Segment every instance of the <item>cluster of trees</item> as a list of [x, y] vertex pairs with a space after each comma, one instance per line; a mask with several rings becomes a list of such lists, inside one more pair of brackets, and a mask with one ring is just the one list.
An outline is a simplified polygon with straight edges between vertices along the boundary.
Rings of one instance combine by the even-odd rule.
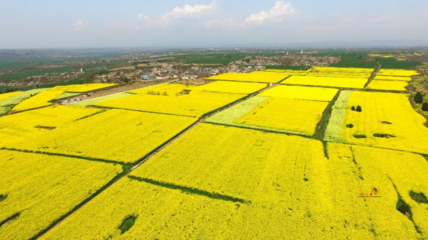
[[414, 100], [416, 104], [422, 104], [422, 110], [424, 111], [428, 111], [428, 102], [424, 102], [424, 97], [421, 92], [417, 92], [415, 96]]
[[0, 93], [5, 93], [18, 91], [21, 89], [17, 88], [8, 88], [2, 91], [0, 91]]
[[351, 110], [359, 112], [362, 112], [362, 109], [360, 105], [359, 105], [355, 108], [356, 107], [352, 106]]

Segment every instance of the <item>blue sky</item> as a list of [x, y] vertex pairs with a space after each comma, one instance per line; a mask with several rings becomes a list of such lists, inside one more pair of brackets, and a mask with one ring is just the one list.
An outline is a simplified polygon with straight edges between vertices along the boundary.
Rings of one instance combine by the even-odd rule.
[[411, 40], [428, 40], [428, 1], [424, 0], [375, 0], [344, 1], [334, 0], [326, 1], [312, 0], [286, 1], [266, 0], [260, 1], [228, 0], [159, 0], [155, 1], [141, 0], [104, 1], [98, 0], [87, 1], [21, 0], [8, 1], [0, 0], [0, 48], [48, 48], [65, 47], [69, 48], [90, 47], [134, 47], [192, 45], [213, 45], [227, 43], [249, 44], [254, 43], [285, 43], [327, 41]]

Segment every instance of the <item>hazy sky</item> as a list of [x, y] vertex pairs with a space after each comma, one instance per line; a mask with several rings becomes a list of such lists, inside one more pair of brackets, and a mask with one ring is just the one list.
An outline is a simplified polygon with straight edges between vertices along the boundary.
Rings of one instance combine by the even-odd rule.
[[293, 0], [289, 2], [272, 0], [156, 0], [124, 0], [120, 1], [82, 0], [67, 1], [57, 0], [0, 0], [0, 48], [111, 47], [128, 47], [192, 45], [204, 44], [211, 45], [230, 43], [284, 43], [326, 41], [406, 40], [428, 40], [428, 0], [356, 0], [352, 1], [336, 0], [325, 1], [315, 0]]

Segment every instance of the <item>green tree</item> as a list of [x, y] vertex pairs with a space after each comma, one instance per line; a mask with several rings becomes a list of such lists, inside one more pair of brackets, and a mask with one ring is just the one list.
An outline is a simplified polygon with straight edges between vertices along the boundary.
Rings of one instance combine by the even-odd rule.
[[362, 109], [360, 105], [358, 105], [356, 109], [357, 112], [362, 112]]
[[417, 92], [414, 98], [415, 103], [419, 103], [417, 104], [423, 103], [423, 96], [421, 92]]
[[428, 111], [428, 102], [424, 102], [426, 103], [423, 103], [422, 108], [423, 111]]

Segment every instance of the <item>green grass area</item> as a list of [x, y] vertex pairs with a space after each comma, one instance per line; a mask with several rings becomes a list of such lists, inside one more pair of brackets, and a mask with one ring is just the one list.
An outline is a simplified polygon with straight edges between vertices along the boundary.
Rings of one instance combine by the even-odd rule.
[[[410, 91], [410, 100], [415, 110], [422, 115], [427, 119], [427, 121], [425, 125], [428, 127], [428, 111], [423, 111], [422, 108], [422, 104], [424, 103], [415, 103], [414, 99], [417, 92], [418, 91], [424, 91], [428, 90], [428, 77], [421, 77], [414, 79], [410, 84], [408, 88]], [[428, 93], [424, 92], [422, 92], [423, 100], [423, 102], [428, 102]]]
[[8, 81], [19, 80], [32, 76], [42, 75], [47, 74], [58, 73], [71, 72], [75, 72], [80, 71], [80, 68], [66, 67], [58, 67], [60, 68], [44, 69], [37, 69], [23, 70], [14, 73], [1, 75], [1, 79], [4, 81]]
[[342, 142], [343, 124], [345, 119], [346, 109], [349, 99], [351, 95], [352, 91], [341, 91], [340, 94], [332, 108], [332, 112], [329, 120], [324, 136], [324, 141], [338, 142]]
[[241, 60], [248, 57], [259, 56], [263, 56], [272, 57], [280, 55], [270, 51], [264, 51], [266, 52], [256, 53], [258, 54], [252, 53], [229, 52], [223, 53], [187, 53], [179, 54], [175, 55], [173, 61], [182, 61], [186, 63], [203, 64], [215, 64], [224, 65], [234, 61]]
[[339, 62], [330, 66], [335, 67], [343, 67], [360, 68], [374, 68], [378, 66], [376, 62], [371, 62], [363, 60], [343, 60]]
[[421, 65], [423, 64], [421, 62], [413, 61], [398, 61], [397, 59], [393, 58], [376, 58], [376, 60], [380, 63], [382, 68], [397, 69], [411, 69]]

